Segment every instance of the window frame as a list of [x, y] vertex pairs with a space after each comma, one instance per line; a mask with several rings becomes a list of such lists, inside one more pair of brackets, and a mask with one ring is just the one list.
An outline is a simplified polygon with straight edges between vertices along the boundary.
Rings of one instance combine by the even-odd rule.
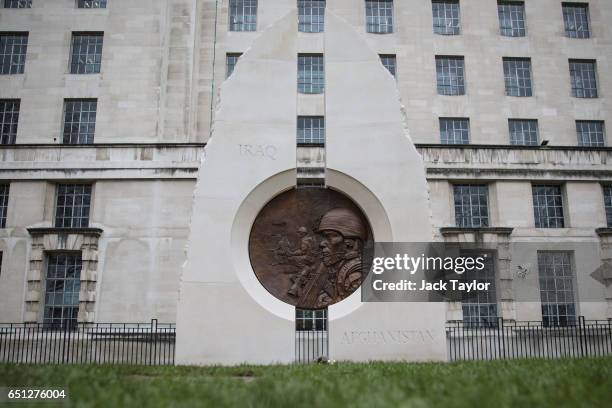
[[[505, 89], [505, 94], [507, 97], [526, 98], [533, 97], [535, 93], [534, 90], [533, 68], [532, 59], [529, 57], [503, 57], [502, 61]], [[521, 81], [525, 81], [527, 78], [519, 76], [519, 69], [523, 70], [526, 68], [514, 66], [514, 68], [506, 66], [507, 63], [512, 63], [516, 64], [519, 63], [528, 63], [529, 83], [529, 87], [521, 87]], [[517, 94], [513, 94], [513, 89], [517, 90]], [[516, 74], [516, 76], [512, 75], [507, 74]], [[516, 82], [516, 86], [512, 85]]]
[[[226, 79], [230, 77], [233, 73], [238, 62], [243, 53], [233, 52], [227, 52], [226, 55]], [[230, 63], [229, 65], [230, 58], [235, 58], [235, 62], [231, 66], [231, 72], [230, 69]]]
[[[466, 95], [466, 73], [465, 58], [464, 56], [450, 55], [435, 55], [436, 73], [436, 87], [438, 95], [445, 96], [461, 96]], [[441, 84], [441, 74], [444, 80], [445, 68], [448, 68], [448, 79], [449, 85]], [[460, 77], [455, 71], [455, 76], [452, 75], [453, 68], [457, 71], [460, 67], [462, 74]], [[447, 66], [441, 66], [444, 62], [448, 62]], [[451, 66], [454, 60], [456, 63], [455, 67]], [[453, 86], [453, 81], [457, 82], [457, 84]], [[450, 90], [444, 93], [444, 89], [448, 89]]]
[[[601, 97], [600, 92], [597, 64], [597, 60], [593, 59], [568, 59], [571, 91], [571, 97], [579, 99], [596, 99]], [[589, 65], [593, 67], [593, 79], [595, 87], [593, 88], [586, 88], [584, 84], [585, 83], [584, 76], [584, 70], [580, 69], [580, 84], [582, 85], [579, 89], [577, 78], [575, 75], [577, 71], [575, 67], [578, 63], [580, 66]]]
[[[577, 280], [575, 260], [575, 254], [569, 250], [538, 250], [536, 255], [537, 259], [538, 279], [538, 290], [540, 294], [540, 298], [542, 317], [542, 324], [546, 327], [562, 327], [575, 325], [578, 319], [578, 308], [579, 304], [577, 301], [578, 294], [577, 289]], [[572, 302], [545, 302], [542, 296], [543, 292], [551, 292], [547, 289], [543, 289], [542, 281], [546, 278], [550, 278], [554, 280], [554, 291], [556, 300], [559, 297], [557, 287], [558, 287], [557, 280], [558, 277], [554, 272], [552, 277], [548, 276], [542, 277], [542, 265], [540, 261], [542, 255], [552, 255], [555, 254], [563, 254], [567, 255], [567, 264], [569, 267], [570, 276], [564, 280], [571, 283], [571, 291], [563, 290], [559, 292], [570, 292], [572, 295]], [[556, 321], [550, 322], [546, 317], [550, 315], [544, 313], [546, 305], [556, 305], [557, 307], [561, 305], [571, 305], [573, 309], [573, 319], [561, 322], [560, 316], [571, 316], [568, 314], [563, 315], [557, 314]]]
[[[107, 9], [108, 7], [108, 0], [76, 0], [76, 8], [79, 9]], [[98, 1], [99, 2], [103, 2], [103, 5], [99, 5], [98, 7], [86, 7], [84, 6], [85, 2], [89, 2], [87, 1], [92, 2]]]
[[[259, 0], [228, 0], [228, 32], [258, 32], [258, 24]], [[243, 18], [240, 23], [236, 22], [232, 22], [232, 4], [236, 2], [241, 2], [242, 6], [242, 13], [239, 15]], [[243, 3], [248, 1], [249, 2], [254, 2], [255, 6], [254, 5], [255, 11], [254, 15], [246, 14], [244, 10], [252, 8], [252, 6], [248, 6]], [[245, 22], [247, 16], [252, 17], [254, 16], [254, 22]], [[242, 29], [234, 29], [239, 26]], [[234, 9], [238, 10], [237, 5]]]
[[601, 184], [602, 190], [603, 201], [604, 207], [604, 211], [606, 219], [606, 224], [607, 228], [612, 228], [612, 184], [608, 183]]
[[[469, 117], [439, 117], [440, 143], [444, 145], [469, 145], [471, 140], [471, 125]], [[467, 139], [465, 142], [459, 143], [454, 142], [457, 139], [454, 137], [456, 129], [453, 125], [453, 143], [448, 141], [451, 139], [447, 139], [447, 141], [444, 141], [443, 134], [442, 123], [447, 121], [453, 121], [453, 123], [459, 121], [465, 121], [467, 124]], [[458, 130], [463, 130], [462, 128]]]
[[[305, 33], [321, 33], [325, 31], [325, 22], [326, 0], [297, 0], [298, 16], [298, 32]], [[323, 3], [323, 15], [315, 14], [311, 11], [322, 9], [313, 3]], [[314, 22], [315, 16], [317, 17], [321, 16], [320, 21]], [[307, 10], [311, 10], [310, 14], [301, 13]]]
[[[564, 37], [572, 39], [588, 39], [592, 38], [592, 28], [590, 14], [590, 6], [588, 2], [561, 2], [562, 14], [562, 20], [564, 24]], [[572, 31], [568, 27], [566, 17], [566, 7], [577, 8], [584, 8], [585, 10], [586, 21], [587, 27], [586, 36], [582, 36], [578, 35], [579, 32], [577, 28], [575, 29], [576, 35], [575, 37], [568, 34]], [[576, 21], [574, 17], [574, 24]]]
[[[0, 101], [0, 106], [4, 106], [0, 112], [0, 145], [12, 145], [16, 144], [17, 135], [19, 130], [19, 122], [21, 103], [21, 99], [15, 98], [2, 98]], [[5, 109], [8, 104], [13, 104], [13, 110], [9, 111]], [[10, 127], [9, 132], [5, 134], [4, 131], [5, 126]], [[11, 121], [5, 121], [5, 118], [10, 115], [11, 116]], [[15, 130], [13, 135], [12, 130], [13, 126]], [[5, 137], [7, 138], [6, 143], [5, 142]], [[14, 123], [12, 119], [15, 118]]]
[[[80, 299], [81, 279], [83, 272], [83, 268], [84, 264], [81, 251], [45, 251], [44, 264], [44, 278], [42, 283], [43, 303], [41, 320], [45, 329], [50, 330], [74, 330], [78, 325], [78, 314], [80, 307]], [[76, 276], [71, 278], [73, 290], [70, 291], [73, 297], [76, 292], [78, 299], [76, 305], [63, 302], [58, 305], [50, 305], [48, 301], [50, 279], [49, 275], [52, 257], [61, 257], [59, 256], [73, 257], [77, 257], [80, 263], [80, 270], [78, 273], [78, 279]], [[54, 318], [47, 318], [47, 310], [52, 307], [56, 307], [62, 309], [66, 309], [71, 308], [76, 309], [76, 316], [66, 320], [62, 315], [59, 326], [53, 323]], [[61, 293], [63, 298], [65, 292], [63, 289], [61, 292], [53, 291], [53, 294]], [[64, 271], [64, 282], [66, 279], [66, 271]], [[75, 286], [78, 286], [78, 291], [74, 291]], [[61, 279], [54, 278], [53, 280], [56, 281]], [[68, 320], [67, 324], [63, 323]], [[63, 286], [65, 287], [65, 281]]]
[[[510, 145], [515, 146], [539, 146], [540, 142], [539, 119], [514, 118], [508, 118], [508, 123], [509, 139]], [[516, 139], [513, 138], [512, 126], [513, 123], [521, 123], [523, 126], [526, 123], [535, 124], [535, 143], [525, 143], [525, 136], [522, 132], [523, 143], [514, 143]], [[521, 127], [524, 131], [524, 126]], [[531, 129], [528, 130], [531, 132]]]
[[[432, 27], [434, 35], [441, 35], [446, 36], [461, 35], [462, 33], [461, 5], [459, 0], [431, 0], [432, 18]], [[436, 25], [436, 17], [434, 14], [434, 4], [457, 4], [457, 26], [452, 26], [452, 32], [449, 32], [448, 27], [444, 26], [445, 30], [442, 30], [442, 26]], [[446, 14], [446, 9], [445, 14], [444, 20], [447, 21]], [[450, 18], [454, 20], [453, 16]]]
[[[68, 74], [73, 75], [97, 75], [102, 73], [102, 66], [104, 47], [104, 41], [105, 33], [101, 31], [74, 31], [71, 33], [70, 48], [70, 52]], [[83, 63], [74, 62], [75, 58], [75, 40], [79, 37], [100, 37], [101, 39], [100, 44], [99, 63], [89, 63], [86, 61]], [[89, 51], [84, 54], [80, 53], [76, 55], [77, 57], [83, 55], [87, 58], [90, 58]], [[79, 68], [75, 71], [73, 68], [83, 66], [84, 72], [79, 72]], [[87, 67], [92, 66], [95, 68], [92, 72], [87, 72]], [[93, 53], [94, 61], [98, 54]], [[86, 47], [87, 48], [91, 45], [87, 42]]]
[[[63, 181], [55, 184], [54, 207], [53, 215], [54, 224], [54, 228], [77, 229], [75, 230], [90, 228], [92, 210], [94, 199], [94, 182], [81, 182]], [[89, 203], [87, 207], [87, 217], [74, 217], [74, 210], [75, 206], [73, 201], [71, 208], [71, 213], [70, 217], [63, 216], [60, 218], [70, 220], [70, 225], [66, 226], [64, 221], [61, 226], [58, 222], [59, 202], [60, 186], [89, 186]], [[85, 225], [76, 225], [75, 219], [86, 219]], [[63, 207], [68, 207], [64, 205]], [[84, 205], [80, 207], [85, 207]]]
[[[511, 0], [497, 0], [498, 11], [499, 31], [501, 36], [505, 37], [514, 38], [526, 37], [528, 33], [527, 26], [527, 19], [525, 1]], [[512, 18], [512, 10], [510, 10], [510, 17], [511, 27], [509, 28], [503, 27], [502, 21], [502, 11], [504, 6], [522, 6], [522, 22], [523, 27], [515, 28], [512, 23], [514, 21]], [[514, 35], [516, 29], [518, 31], [519, 35]], [[509, 30], [510, 34], [505, 33], [504, 30]], [[516, 20], [520, 22], [521, 20]]]
[[[481, 297], [482, 293], [477, 292], [475, 296], [475, 303], [473, 298], [469, 301], [461, 300], [463, 328], [497, 328], [500, 316], [500, 309], [499, 305], [500, 299], [498, 280], [499, 278], [498, 253], [494, 250], [485, 251], [486, 257], [485, 264], [490, 263], [492, 273], [488, 276], [469, 276], [467, 275], [461, 276], [465, 279], [474, 280], [485, 283], [490, 282], [495, 292], [493, 302], [481, 302]], [[478, 256], [483, 255], [483, 251], [467, 250], [461, 250], [460, 256]], [[494, 314], [481, 314], [482, 307], [494, 307]], [[477, 316], [466, 315], [466, 309], [478, 310]], [[491, 290], [486, 290], [486, 296], [490, 294]], [[474, 271], [477, 275], [479, 271], [474, 270]]]
[[0, 229], [5, 229], [8, 217], [8, 210], [10, 198], [10, 182], [1, 182], [0, 185]]
[[[567, 201], [565, 195], [564, 185], [557, 183], [532, 183], [532, 203], [534, 219], [534, 228], [539, 229], [558, 229], [569, 228], [568, 217], [566, 206]], [[556, 215], [552, 216], [549, 215], [550, 207], [547, 202], [547, 197], [554, 197], [557, 195], [552, 195], [544, 194], [544, 201], [546, 202], [546, 206], [540, 205], [536, 206], [536, 188], [551, 188], [553, 187], [559, 189], [559, 197], [561, 205], [560, 206], [554, 205], [552, 209], [561, 208], [561, 215], [560, 217]], [[546, 208], [546, 218], [538, 218], [538, 208]], [[561, 220], [560, 223], [556, 220]], [[541, 220], [545, 221], [543, 224]]]
[[[378, 34], [382, 35], [387, 34], [392, 34], [396, 31], [395, 6], [395, 0], [365, 0], [365, 30], [367, 34]], [[384, 9], [391, 11], [390, 19], [391, 23], [380, 24], [382, 20], [390, 16], [381, 16], [380, 12], [382, 9], [380, 5], [384, 3], [385, 4], [391, 3], [390, 7]], [[368, 10], [372, 10], [372, 7], [368, 7], [368, 5], [368, 4], [377, 3], [376, 11], [377, 9], [380, 14], [368, 16]], [[381, 27], [390, 27], [390, 29], [385, 30]], [[369, 23], [370, 20], [377, 22], [375, 23]], [[376, 27], [375, 31], [370, 27]]]
[[[585, 147], [605, 147], [607, 146], [605, 122], [604, 120], [575, 120], [576, 128], [577, 140], [578, 146]], [[580, 137], [584, 134], [582, 134], [579, 125], [586, 125], [584, 124], [593, 125], [597, 124], [601, 126], [601, 143], [593, 143], [591, 133], [589, 128], [589, 143], [584, 143], [584, 139]]]
[[[26, 73], [26, 69], [29, 40], [29, 32], [9, 31], [0, 31], [0, 38], [5, 37], [25, 37], [25, 44], [21, 44], [17, 45], [13, 44], [11, 45], [13, 51], [16, 46], [24, 47], [23, 54], [19, 53], [19, 54], [10, 53], [12, 54], [0, 54], [2, 60], [9, 58], [8, 72], [4, 72], [5, 65], [4, 67], [3, 61], [0, 64], [0, 76], [9, 75], [23, 75]], [[23, 56], [22, 59], [22, 64], [21, 61], [21, 57], [19, 63], [15, 64], [12, 61], [15, 55]], [[13, 72], [13, 67], [17, 66], [16, 72]]]
[[[33, 0], [2, 0], [2, 8], [5, 9], [27, 9], [32, 8], [33, 4]], [[17, 1], [17, 6], [11, 6], [12, 1]], [[21, 2], [25, 2], [25, 5], [21, 6]]]
[[[485, 183], [471, 182], [459, 182], [452, 184], [453, 188], [453, 206], [455, 226], [459, 228], [485, 228], [490, 227], [491, 222], [490, 197], [490, 193], [489, 184]], [[487, 213], [483, 216], [482, 214], [474, 215], [474, 208], [481, 208], [484, 207]], [[458, 211], [458, 198], [461, 198], [461, 203], [460, 207], [469, 209], [469, 215], [465, 215], [465, 211]], [[458, 197], [460, 187], [469, 189], [467, 196], [463, 195]], [[474, 200], [482, 195], [485, 199], [485, 204], [483, 207], [480, 202], [475, 203]], [[472, 189], [484, 189], [484, 194], [473, 192]], [[464, 204], [466, 197], [469, 202], [466, 206]]]
[[[324, 147], [326, 140], [326, 133], [325, 116], [319, 115], [298, 115], [296, 123], [296, 145], [299, 147]], [[322, 123], [322, 127], [315, 127], [305, 128], [307, 127], [300, 128], [300, 122], [303, 121], [305, 127], [307, 120], [313, 121], [318, 119], [320, 126]], [[315, 131], [318, 133], [319, 137], [314, 137]], [[306, 132], [311, 134], [307, 137], [305, 136]], [[299, 134], [301, 130], [305, 134], [303, 135]]]
[[[91, 145], [95, 143], [95, 137], [98, 114], [98, 108], [97, 110], [98, 98], [65, 98], [64, 101], [62, 115], [62, 132], [61, 130], [62, 140], [61, 144], [66, 145]], [[79, 122], [68, 122], [66, 120], [68, 103], [96, 103], [95, 116], [95, 120], [93, 123], [93, 133], [91, 133], [91, 140], [85, 140], [84, 142], [80, 139], [83, 137], [89, 137], [89, 132], [81, 134], [80, 127], [86, 123], [86, 122], [82, 122], [81, 118], [83, 114], [83, 110], [79, 111]], [[68, 134], [69, 140], [66, 141], [67, 134], [66, 130], [67, 122], [72, 126], [76, 123], [78, 123], [79, 130], [76, 134], [76, 141], [72, 141], [74, 136], [71, 130]], [[92, 112], [91, 110], [86, 112]], [[87, 122], [88, 124], [93, 122]]]
[[[397, 79], [397, 55], [395, 54], [379, 54], [379, 58], [381, 62], [381, 63], [394, 78]], [[393, 62], [392, 67], [388, 64], [385, 63], [385, 61], [389, 61], [392, 60]]]
[[[299, 94], [315, 95], [317, 94], [325, 94], [325, 59], [324, 54], [312, 53], [299, 53], [297, 59], [297, 90]], [[310, 67], [310, 69], [301, 70], [302, 67]], [[304, 64], [305, 61], [310, 61], [309, 65]], [[315, 70], [314, 67], [320, 67], [320, 70]]]

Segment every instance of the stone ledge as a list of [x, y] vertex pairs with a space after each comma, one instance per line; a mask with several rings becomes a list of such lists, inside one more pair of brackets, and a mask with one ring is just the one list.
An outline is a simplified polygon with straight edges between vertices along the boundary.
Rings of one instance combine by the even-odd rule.
[[61, 234], [91, 235], [98, 237], [104, 232], [101, 228], [90, 228], [92, 227], [84, 228], [68, 228], [46, 227], [40, 228], [27, 228], [28, 232], [33, 236], [38, 235]]
[[596, 234], [600, 236], [600, 237], [605, 236], [612, 236], [612, 227], [603, 227], [601, 228], [596, 228], [595, 230]]
[[472, 227], [474, 228], [466, 227], [440, 227], [440, 233], [444, 236], [454, 235], [467, 233], [484, 234], [510, 235], [512, 234], [514, 228], [508, 227]]

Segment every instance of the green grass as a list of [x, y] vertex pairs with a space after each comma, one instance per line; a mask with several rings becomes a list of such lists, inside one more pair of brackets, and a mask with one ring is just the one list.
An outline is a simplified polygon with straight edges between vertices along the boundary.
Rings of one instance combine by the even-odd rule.
[[[247, 407], [415, 407], [612, 407], [612, 358], [546, 361], [540, 360], [446, 363], [385, 363], [317, 365], [209, 367], [75, 366], [0, 365], [0, 386], [67, 388], [71, 399], [66, 406], [117, 407], [132, 406], [143, 408], [172, 406]], [[13, 406], [24, 407], [24, 402]]]

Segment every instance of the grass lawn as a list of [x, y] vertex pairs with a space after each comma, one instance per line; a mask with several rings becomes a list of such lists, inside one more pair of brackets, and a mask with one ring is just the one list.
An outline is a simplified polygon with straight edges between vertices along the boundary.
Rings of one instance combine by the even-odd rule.
[[[612, 407], [612, 358], [598, 359], [562, 360], [551, 361], [535, 360], [446, 363], [338, 363], [333, 365], [208, 367], [78, 366], [58, 366], [0, 365], [0, 386], [67, 388], [70, 397], [68, 406], [117, 407], [132, 406], [143, 408], [172, 406], [249, 407], [406, 407], [557, 407], [568, 406], [591, 407]], [[22, 402], [13, 406], [28, 406]]]

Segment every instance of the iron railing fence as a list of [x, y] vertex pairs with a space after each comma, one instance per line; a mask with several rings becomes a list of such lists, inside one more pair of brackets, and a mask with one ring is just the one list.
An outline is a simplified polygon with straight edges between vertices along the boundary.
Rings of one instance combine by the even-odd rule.
[[501, 317], [486, 324], [476, 325], [472, 323], [457, 321], [447, 323], [446, 328], [449, 361], [466, 360], [483, 360], [529, 358], [541, 358], [545, 359], [581, 357], [596, 357], [612, 354], [612, 319], [606, 320], [587, 320], [581, 315], [576, 321], [563, 325], [553, 325], [548, 322], [528, 321], [506, 322]]
[[328, 331], [315, 329], [311, 330], [296, 330], [295, 335], [295, 354], [297, 363], [307, 363], [316, 362], [320, 360], [327, 360], [329, 357], [329, 352]]
[[176, 329], [174, 324], [161, 324], [155, 318], [149, 323], [78, 323], [59, 327], [43, 323], [0, 323], [0, 363], [56, 364], [88, 364], [92, 363], [109, 364], [158, 365], [174, 365], [175, 339]]

